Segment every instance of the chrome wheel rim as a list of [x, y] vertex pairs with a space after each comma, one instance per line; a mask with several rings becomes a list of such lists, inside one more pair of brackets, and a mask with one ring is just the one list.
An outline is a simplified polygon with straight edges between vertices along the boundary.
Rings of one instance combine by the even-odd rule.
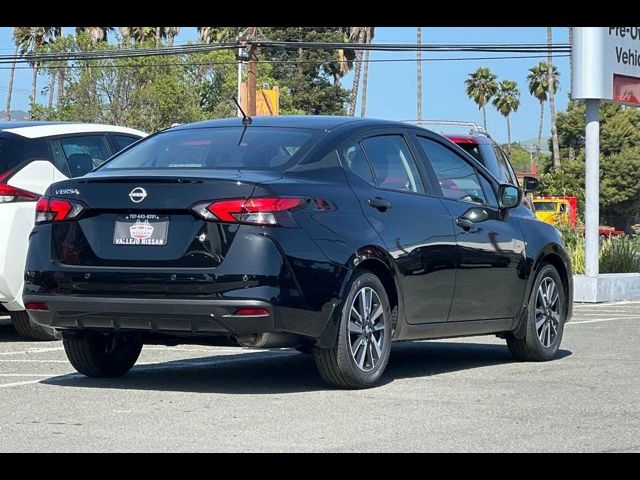
[[372, 371], [380, 361], [386, 340], [385, 335], [385, 314], [378, 294], [371, 287], [362, 287], [355, 296], [350, 307], [348, 330], [348, 337], [351, 355], [358, 368], [365, 372]]
[[540, 342], [545, 348], [549, 348], [555, 341], [558, 335], [560, 324], [560, 310], [559, 291], [556, 282], [550, 277], [545, 277], [539, 285], [536, 296], [535, 315], [535, 326], [537, 335]]

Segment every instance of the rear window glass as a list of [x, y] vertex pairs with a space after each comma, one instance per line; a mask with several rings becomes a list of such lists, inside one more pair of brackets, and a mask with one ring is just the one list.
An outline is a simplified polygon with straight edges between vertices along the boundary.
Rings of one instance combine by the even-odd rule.
[[541, 212], [546, 211], [555, 212], [557, 208], [557, 204], [553, 202], [534, 202], [534, 204], [536, 211], [540, 211]]
[[251, 127], [240, 127], [203, 128], [169, 131], [150, 137], [118, 155], [103, 165], [99, 170], [126, 169], [234, 169], [273, 170], [285, 168], [295, 164], [314, 138], [314, 131], [293, 128]]
[[34, 160], [45, 160], [50, 161], [50, 155], [46, 143], [40, 139], [27, 139], [6, 133], [0, 135], [0, 175], [24, 162]]

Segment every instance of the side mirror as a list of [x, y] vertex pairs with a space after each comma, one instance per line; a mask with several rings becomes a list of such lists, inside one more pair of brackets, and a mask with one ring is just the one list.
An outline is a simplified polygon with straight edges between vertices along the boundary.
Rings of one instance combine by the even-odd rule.
[[517, 207], [520, 203], [522, 199], [522, 192], [519, 188], [509, 184], [501, 184], [499, 190], [500, 208], [505, 210], [510, 209]]
[[540, 184], [539, 180], [535, 177], [529, 176], [524, 176], [523, 179], [523, 188], [526, 193], [535, 191], [539, 188]]

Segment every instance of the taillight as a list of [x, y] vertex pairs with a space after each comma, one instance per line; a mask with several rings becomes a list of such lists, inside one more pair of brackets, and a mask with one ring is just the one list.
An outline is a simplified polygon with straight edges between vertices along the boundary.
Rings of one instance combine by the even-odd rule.
[[38, 194], [17, 188], [13, 186], [6, 184], [9, 178], [13, 174], [12, 170], [0, 175], [0, 203], [35, 201], [41, 196]]
[[193, 211], [205, 220], [215, 220], [232, 223], [239, 223], [261, 225], [278, 225], [277, 213], [293, 210], [302, 206], [308, 202], [307, 198], [289, 197], [262, 197], [260, 198], [240, 199], [224, 200], [199, 204], [193, 207]]
[[75, 218], [84, 210], [83, 206], [77, 203], [66, 200], [46, 197], [41, 197], [36, 206], [36, 223], [55, 222], [67, 220]]
[[235, 313], [235, 316], [260, 317], [269, 317], [269, 310], [265, 308], [244, 307], [242, 308], [238, 308]]
[[48, 306], [43, 302], [29, 302], [25, 304], [25, 308], [28, 310], [37, 311], [48, 311]]

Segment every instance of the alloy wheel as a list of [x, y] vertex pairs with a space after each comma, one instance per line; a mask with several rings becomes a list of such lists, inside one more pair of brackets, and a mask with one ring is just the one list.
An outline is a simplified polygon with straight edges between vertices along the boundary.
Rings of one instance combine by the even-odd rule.
[[348, 336], [351, 355], [359, 369], [366, 372], [372, 371], [381, 359], [385, 340], [385, 314], [378, 294], [370, 287], [363, 287], [356, 294], [350, 307], [348, 329]]
[[537, 335], [540, 342], [545, 348], [549, 348], [553, 343], [557, 337], [560, 326], [560, 304], [558, 290], [555, 280], [550, 277], [545, 277], [541, 282], [538, 288], [536, 296], [535, 315], [535, 326]]

